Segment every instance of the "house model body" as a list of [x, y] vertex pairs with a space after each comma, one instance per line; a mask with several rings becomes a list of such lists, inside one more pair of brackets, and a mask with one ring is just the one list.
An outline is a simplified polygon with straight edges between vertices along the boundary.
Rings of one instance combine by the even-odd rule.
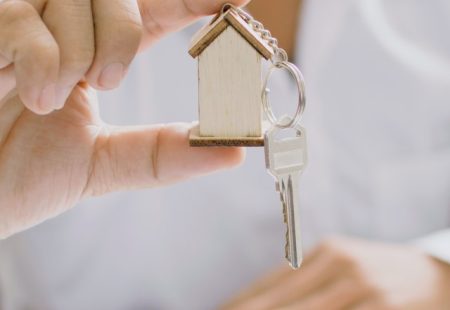
[[241, 17], [235, 10], [230, 9], [225, 12], [216, 16], [214, 20], [198, 32], [195, 36], [189, 52], [192, 57], [198, 58], [199, 114], [199, 126], [191, 130], [190, 143], [194, 146], [260, 146], [264, 144], [262, 124], [262, 78], [262, 58], [269, 59], [273, 56], [273, 50]]

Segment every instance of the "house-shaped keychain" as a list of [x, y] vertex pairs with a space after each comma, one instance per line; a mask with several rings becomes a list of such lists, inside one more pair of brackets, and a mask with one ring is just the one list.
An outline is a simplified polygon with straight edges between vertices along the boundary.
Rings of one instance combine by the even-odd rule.
[[261, 37], [236, 11], [230, 8], [215, 17], [212, 22], [204, 27], [195, 35], [189, 52], [191, 56], [198, 59], [199, 119], [199, 125], [191, 130], [190, 139], [191, 146], [260, 146], [264, 145], [262, 113], [262, 58], [269, 59], [273, 56], [273, 49]]

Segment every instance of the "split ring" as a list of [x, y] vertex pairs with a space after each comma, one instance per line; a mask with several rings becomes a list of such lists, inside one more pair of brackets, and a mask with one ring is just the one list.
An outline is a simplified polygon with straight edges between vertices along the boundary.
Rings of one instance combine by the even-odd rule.
[[[263, 108], [266, 115], [269, 121], [275, 126], [282, 129], [293, 128], [297, 126], [300, 121], [302, 115], [306, 105], [305, 90], [305, 85], [303, 76], [299, 69], [293, 64], [289, 62], [284, 61], [274, 63], [267, 74], [263, 84], [262, 99]], [[296, 83], [299, 94], [296, 112], [294, 116], [290, 120], [288, 123], [283, 123], [278, 119], [276, 117], [274, 113], [268, 97], [269, 89], [267, 88], [269, 80], [271, 76], [276, 69], [283, 69], [287, 70], [294, 79]]]

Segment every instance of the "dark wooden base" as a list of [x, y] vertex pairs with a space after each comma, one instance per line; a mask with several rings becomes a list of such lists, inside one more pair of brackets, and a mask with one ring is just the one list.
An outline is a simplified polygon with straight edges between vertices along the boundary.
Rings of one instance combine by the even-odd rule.
[[190, 146], [195, 147], [210, 147], [214, 146], [229, 147], [260, 147], [264, 146], [264, 136], [258, 137], [206, 137], [200, 136], [199, 129], [198, 125], [191, 129], [189, 138]]

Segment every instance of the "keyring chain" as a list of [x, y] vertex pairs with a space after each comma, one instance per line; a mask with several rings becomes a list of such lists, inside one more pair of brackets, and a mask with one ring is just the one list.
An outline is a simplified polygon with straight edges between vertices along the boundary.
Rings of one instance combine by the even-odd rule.
[[[254, 31], [260, 35], [262, 39], [266, 41], [270, 47], [272, 47], [274, 54], [271, 59], [272, 65], [268, 72], [264, 81], [262, 92], [262, 97], [263, 109], [269, 121], [276, 127], [284, 129], [296, 127], [300, 121], [302, 115], [306, 105], [305, 91], [304, 78], [297, 66], [289, 61], [287, 52], [278, 46], [278, 40], [272, 36], [269, 30], [265, 29], [262, 23], [256, 20], [248, 13], [242, 9], [231, 4], [225, 4], [222, 8], [222, 15], [230, 9], [232, 9], [246, 22], [251, 26]], [[282, 123], [276, 118], [268, 98], [269, 89], [267, 88], [269, 79], [275, 69], [284, 69], [288, 71], [295, 80], [299, 92], [299, 96], [296, 113], [290, 120], [288, 123]]]
[[250, 14], [246, 12], [242, 9], [231, 4], [225, 4], [222, 9], [222, 14], [231, 9], [237, 12], [241, 18], [249, 24], [255, 32], [259, 34], [263, 40], [267, 41], [268, 45], [274, 50], [274, 57], [271, 58], [272, 63], [275, 64], [279, 62], [288, 62], [288, 55], [286, 51], [278, 46], [278, 40], [272, 36], [270, 31], [264, 28], [264, 25], [260, 22], [254, 19]]

